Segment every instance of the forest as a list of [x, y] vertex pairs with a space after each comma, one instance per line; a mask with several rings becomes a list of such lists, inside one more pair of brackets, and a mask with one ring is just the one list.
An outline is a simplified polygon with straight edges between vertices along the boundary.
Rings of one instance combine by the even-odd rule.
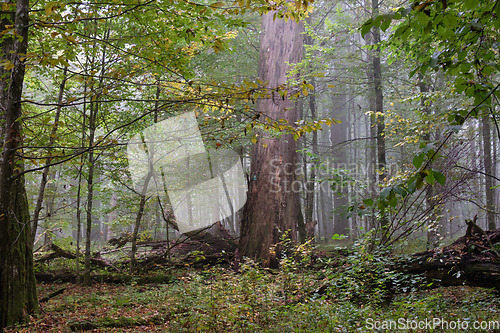
[[6, 0], [1, 2], [0, 72], [0, 332], [500, 332], [500, 105], [500, 1], [496, 0], [219, 0], [117, 0], [95, 1], [43, 0]]

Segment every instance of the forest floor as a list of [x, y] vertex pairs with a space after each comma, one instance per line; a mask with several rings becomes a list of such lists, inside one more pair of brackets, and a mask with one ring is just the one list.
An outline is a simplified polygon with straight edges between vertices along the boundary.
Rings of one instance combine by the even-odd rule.
[[155, 274], [168, 277], [169, 283], [159, 283], [139, 284], [140, 276], [125, 284], [94, 283], [90, 288], [68, 283], [38, 284], [39, 299], [65, 287], [62, 293], [42, 303], [41, 314], [26, 324], [10, 328], [6, 332], [72, 332], [77, 331], [100, 332], [343, 332], [392, 332], [408, 328], [407, 332], [450, 332], [465, 331], [490, 332], [500, 332], [498, 325], [500, 320], [500, 300], [494, 291], [482, 288], [462, 286], [443, 287], [420, 291], [413, 288], [395, 293], [373, 285], [368, 289], [363, 289], [370, 281], [369, 277], [356, 282], [349, 279], [352, 275], [346, 272], [347, 282], [327, 270], [298, 270], [285, 266], [279, 271], [262, 270], [251, 263], [242, 265], [240, 272], [218, 267], [199, 269], [187, 268], [183, 269], [159, 270]]
[[[136, 274], [129, 274], [129, 263], [125, 254], [121, 259], [115, 249], [96, 253], [110, 253], [113, 257], [99, 257], [92, 271], [93, 285], [89, 287], [67, 282], [75, 279], [75, 262], [72, 254], [55, 247], [52, 252], [36, 254], [35, 269], [39, 280], [38, 291], [41, 312], [28, 323], [8, 328], [8, 332], [267, 332], [500, 332], [500, 287], [495, 279], [478, 287], [465, 286], [478, 282], [464, 279], [464, 268], [453, 261], [453, 265], [441, 269], [447, 272], [446, 279], [430, 277], [424, 272], [416, 273], [401, 269], [412, 255], [386, 249], [371, 249], [364, 240], [345, 247], [313, 247], [310, 243], [300, 244], [281, 253], [280, 269], [265, 269], [248, 258], [243, 261], [218, 241], [210, 249], [206, 235], [201, 241], [181, 243], [166, 261], [150, 261], [158, 257], [159, 243], [142, 247]], [[455, 255], [465, 257], [473, 250], [470, 246]], [[446, 261], [436, 254], [434, 261]], [[473, 238], [465, 240], [472, 245]]]

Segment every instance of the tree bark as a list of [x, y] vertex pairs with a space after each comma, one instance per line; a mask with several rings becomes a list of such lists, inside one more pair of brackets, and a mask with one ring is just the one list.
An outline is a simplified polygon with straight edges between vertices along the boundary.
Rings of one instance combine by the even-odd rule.
[[[265, 138], [263, 133], [259, 133], [256, 143], [253, 148], [248, 200], [245, 206], [242, 224], [242, 234], [239, 245], [243, 255], [262, 260], [263, 266], [277, 266], [279, 259], [279, 253], [270, 251], [271, 247], [278, 243], [283, 235], [287, 232], [287, 236], [293, 243], [297, 239], [297, 219], [299, 207], [297, 197], [300, 190], [293, 188], [296, 183], [296, 177], [295, 173], [297, 160], [296, 143], [291, 134], [284, 134], [279, 138]], [[291, 125], [298, 119], [296, 101], [291, 100], [289, 96], [281, 97], [274, 89], [286, 83], [286, 75], [289, 69], [289, 64], [294, 64], [301, 60], [303, 49], [302, 25], [290, 20], [286, 22], [281, 19], [273, 20], [273, 12], [264, 15], [262, 19], [262, 30], [259, 59], [259, 78], [267, 83], [270, 90], [270, 95], [257, 101], [257, 111], [265, 118], [269, 118], [273, 120], [284, 119]]]
[[13, 25], [14, 33], [5, 33], [0, 41], [1, 60], [9, 66], [0, 66], [0, 136], [2, 148], [0, 158], [0, 331], [6, 326], [28, 319], [28, 315], [38, 311], [36, 284], [33, 267], [31, 228], [24, 179], [19, 173], [23, 171], [23, 161], [19, 154], [18, 148], [21, 144], [22, 139], [21, 104], [25, 67], [22, 58], [26, 54], [28, 45], [29, 5], [29, 0], [19, 0], [15, 2], [5, 3], [2, 9], [1, 27], [3, 31], [8, 30], [7, 26]]
[[[439, 219], [440, 212], [439, 201], [436, 196], [435, 189], [438, 185], [436, 185], [427, 187], [425, 194], [426, 205], [430, 213], [430, 218], [427, 227], [427, 249], [431, 249], [436, 248], [439, 244], [440, 233], [442, 232], [443, 227], [441, 222]], [[425, 82], [423, 74], [419, 73], [419, 80], [418, 85], [421, 95], [421, 104], [423, 111], [430, 119], [431, 113], [430, 104], [429, 106], [425, 94], [429, 92], [429, 85]], [[430, 133], [431, 129], [429, 128], [427, 132], [422, 136], [423, 141], [427, 143], [430, 142], [431, 137]]]
[[139, 207], [134, 225], [132, 240], [132, 244], [130, 258], [130, 274], [134, 274], [137, 263], [136, 255], [137, 249], [137, 239], [141, 221], [144, 214], [144, 209], [148, 198], [146, 194], [147, 189], [152, 176], [152, 171], [150, 170], [144, 182], [144, 186], [141, 194], [140, 195], [140, 202]]
[[493, 184], [493, 173], [492, 162], [491, 141], [491, 137], [490, 120], [488, 115], [484, 115], [482, 118], [483, 150], [484, 169], [485, 175], [485, 186], [486, 208], [486, 218], [487, 226], [489, 230], [496, 230], [495, 211], [494, 191]]
[[[305, 211], [305, 220], [306, 224], [313, 221], [314, 209], [314, 201], [316, 190], [316, 173], [318, 154], [318, 135], [317, 131], [312, 131], [312, 140], [311, 147], [313, 156], [310, 163], [310, 171], [307, 179], [306, 188]], [[316, 101], [315, 94], [310, 94], [308, 102], [312, 120], [315, 120], [317, 115], [316, 108]], [[313, 77], [311, 83], [316, 90], [316, 85]], [[307, 167], [304, 173], [307, 174]]]
[[89, 167], [87, 181], [88, 187], [87, 198], [86, 221], [85, 255], [84, 273], [83, 280], [83, 285], [90, 286], [91, 284], [90, 268], [91, 244], [92, 219], [94, 179], [95, 163], [95, 156], [92, 148], [94, 144], [94, 139], [96, 127], [96, 121], [98, 109], [98, 105], [97, 102], [93, 102], [90, 107], [89, 124], [90, 132], [89, 139], [88, 168]]
[[[385, 122], [383, 106], [383, 97], [382, 74], [380, 54], [380, 50], [378, 44], [381, 40], [379, 28], [375, 27], [372, 29], [373, 39], [373, 45], [375, 45], [374, 55], [372, 59], [373, 75], [373, 85], [375, 97], [375, 107], [377, 130], [376, 136], [377, 146], [377, 166], [379, 177], [379, 184], [383, 184], [387, 175], [386, 155], [385, 138], [384, 134], [385, 130]], [[380, 223], [382, 238], [382, 242], [384, 242], [388, 231], [386, 228], [388, 224], [387, 217], [384, 212], [381, 212]], [[372, 14], [375, 18], [379, 13], [379, 0], [372, 0]]]
[[[333, 90], [332, 105], [334, 112], [334, 118], [341, 121], [341, 123], [336, 125], [334, 130], [332, 127], [330, 135], [332, 146], [336, 147], [333, 152], [334, 162], [334, 167], [337, 171], [342, 169], [347, 170], [347, 159], [346, 148], [339, 144], [347, 140], [347, 131], [348, 123], [346, 115], [346, 111], [347, 97], [345, 93], [339, 89]], [[334, 212], [333, 233], [341, 235], [349, 236], [349, 227], [347, 219], [345, 217], [345, 210], [348, 203], [348, 188], [347, 181], [342, 173], [339, 177], [333, 192]]]

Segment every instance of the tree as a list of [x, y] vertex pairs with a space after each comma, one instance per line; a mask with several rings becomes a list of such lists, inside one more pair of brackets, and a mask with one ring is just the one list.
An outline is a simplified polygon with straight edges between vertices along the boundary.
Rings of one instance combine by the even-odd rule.
[[494, 196], [493, 179], [494, 175], [492, 166], [491, 137], [490, 122], [489, 115], [485, 114], [481, 118], [482, 125], [483, 151], [485, 181], [486, 212], [486, 225], [489, 230], [496, 230]]
[[[373, 155], [377, 157], [372, 160], [377, 164], [374, 167], [374, 172], [378, 172], [378, 184], [383, 185], [387, 177], [386, 152], [384, 132], [385, 130], [385, 121], [383, 103], [382, 69], [381, 64], [381, 53], [379, 45], [381, 41], [380, 29], [374, 26], [371, 31], [370, 45], [374, 46], [374, 52], [370, 56], [371, 64], [369, 72], [373, 92], [370, 98], [370, 103], [372, 108], [374, 120], [373, 119], [374, 135], [376, 138], [376, 155], [373, 151]], [[383, 209], [380, 213], [380, 223], [376, 227], [380, 227], [382, 238], [385, 238], [387, 230], [383, 229], [387, 227], [388, 221]], [[379, 15], [379, 8], [380, 4], [378, 0], [371, 0], [371, 11], [372, 17]]]
[[23, 57], [27, 52], [29, 19], [28, 21], [29, 0], [20, 0], [13, 3], [4, 3], [2, 7], [2, 35], [0, 43], [1, 60], [0, 75], [0, 135], [2, 142], [0, 161], [0, 292], [0, 329], [6, 326], [27, 318], [28, 314], [35, 313], [38, 308], [36, 288], [32, 258], [32, 241], [28, 207], [23, 176], [18, 174], [23, 170], [23, 162], [19, 155], [18, 148], [21, 144], [22, 139], [21, 104], [25, 67]]
[[[260, 132], [253, 147], [251, 169], [247, 203], [244, 208], [240, 244], [242, 254], [249, 257], [262, 259], [264, 266], [276, 266], [278, 259], [276, 253], [270, 252], [271, 247], [279, 242], [282, 236], [286, 233], [288, 238], [295, 242], [297, 235], [297, 217], [300, 210], [298, 196], [299, 190], [293, 188], [296, 183], [296, 176], [295, 172], [297, 160], [296, 143], [292, 134], [283, 134], [279, 137], [266, 137], [264, 133]], [[282, 90], [287, 82], [287, 74], [290, 69], [290, 64], [298, 63], [301, 59], [303, 48], [302, 25], [292, 20], [273, 19], [274, 11], [263, 15], [259, 59], [259, 78], [268, 84], [269, 94], [257, 101], [256, 109], [261, 119], [275, 121], [282, 118], [291, 125], [298, 120], [298, 105], [296, 100], [291, 99], [290, 89]], [[281, 88], [280, 95], [277, 90]]]
[[[227, 28], [222, 22], [225, 16], [216, 12], [218, 6], [200, 5], [192, 3], [170, 3], [125, 1], [111, 4], [43, 1], [35, 3], [31, 9], [28, 0], [2, 2], [0, 49], [1, 53], [0, 64], [0, 136], [2, 140], [0, 165], [0, 328], [27, 318], [28, 314], [36, 312], [38, 307], [32, 260], [32, 237], [24, 179], [24, 173], [45, 169], [56, 164], [61, 164], [89, 151], [88, 160], [93, 169], [93, 155], [97, 149], [109, 148], [110, 141], [99, 140], [100, 129], [93, 128], [88, 141], [80, 147], [65, 146], [58, 140], [49, 140], [43, 145], [34, 144], [21, 150], [23, 135], [21, 129], [24, 121], [29, 122], [46, 114], [44, 107], [53, 107], [53, 103], [35, 100], [32, 105], [39, 106], [37, 113], [22, 120], [21, 103], [25, 70], [25, 61], [29, 61], [32, 68], [52, 69], [56, 71], [68, 67], [68, 87], [74, 79], [79, 80], [77, 90], [102, 75], [102, 71], [91, 71], [89, 75], [74, 72], [76, 63], [81, 60], [85, 49], [89, 50], [97, 44], [112, 48], [113, 54], [123, 60], [122, 68], [113, 71], [108, 79], [113, 80], [130, 93], [141, 88], [147, 73], [163, 70], [177, 85], [192, 83], [188, 78], [194, 77], [186, 65], [201, 44], [220, 49], [224, 43], [218, 35]], [[87, 97], [91, 99], [92, 111], [87, 123], [90, 128], [97, 123], [98, 110], [108, 99], [99, 97], [110, 93], [110, 89], [97, 84], [94, 91], [79, 92], [57, 104], [65, 110], [69, 108], [77, 109], [82, 105], [81, 100]], [[125, 31], [141, 31], [132, 36], [116, 33], [122, 38], [113, 38], [114, 43], [89, 36], [85, 29], [86, 22], [115, 20]], [[103, 133], [106, 138], [119, 128], [124, 128], [145, 116], [130, 112], [120, 114], [122, 123]], [[87, 222], [91, 223], [92, 195], [89, 193]], [[28, 30], [29, 26], [35, 41], [28, 53]], [[26, 159], [32, 158], [32, 169], [23, 170]], [[194, 99], [192, 95], [187, 97], [180, 87], [178, 95], [189, 101]], [[88, 181], [90, 190], [93, 184], [92, 173], [89, 169]], [[35, 163], [38, 158], [47, 161], [41, 167]], [[63, 120], [77, 122], [74, 114]], [[47, 129], [47, 123], [41, 122], [41, 132]], [[159, 34], [165, 39], [158, 43]], [[234, 19], [235, 25], [242, 21]], [[64, 148], [69, 149], [71, 153], [64, 152]], [[166, 55], [163, 59], [156, 55]], [[138, 105], [137, 110], [144, 110]]]

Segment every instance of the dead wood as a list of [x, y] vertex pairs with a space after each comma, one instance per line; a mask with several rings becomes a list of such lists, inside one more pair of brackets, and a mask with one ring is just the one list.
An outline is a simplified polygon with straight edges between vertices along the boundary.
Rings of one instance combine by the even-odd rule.
[[458, 239], [450, 245], [445, 247], [413, 254], [411, 259], [407, 261], [399, 263], [394, 269], [398, 271], [415, 274], [423, 273], [428, 280], [432, 280], [435, 284], [443, 286], [461, 285], [466, 283], [466, 285], [500, 289], [500, 259], [496, 247], [500, 242], [500, 229], [489, 231], [484, 231], [480, 228], [472, 221], [468, 221], [468, 228], [466, 234]]
[[174, 266], [179, 265], [183, 266], [188, 265], [202, 266], [207, 265], [224, 264], [228, 264], [232, 262], [234, 258], [234, 253], [237, 248], [237, 244], [228, 231], [224, 228], [220, 222], [218, 222], [208, 228], [188, 233], [181, 238], [173, 242], [168, 243], [164, 242], [151, 242], [142, 245], [152, 246], [152, 249], [145, 258], [139, 258], [139, 264], [144, 271], [155, 265], [162, 265], [169, 264]]
[[[51, 244], [50, 249], [52, 252], [46, 254], [34, 261], [37, 262], [41, 262], [41, 263], [49, 261], [58, 258], [76, 259], [76, 254], [70, 252], [65, 250], [54, 244]], [[90, 259], [91, 264], [98, 266], [102, 268], [110, 268], [114, 270], [118, 269], [100, 257], [99, 253], [98, 256]]]
[[67, 288], [62, 288], [58, 290], [41, 299], [40, 299], [39, 303], [43, 303], [46, 302], [51, 299], [63, 293], [66, 289]]

